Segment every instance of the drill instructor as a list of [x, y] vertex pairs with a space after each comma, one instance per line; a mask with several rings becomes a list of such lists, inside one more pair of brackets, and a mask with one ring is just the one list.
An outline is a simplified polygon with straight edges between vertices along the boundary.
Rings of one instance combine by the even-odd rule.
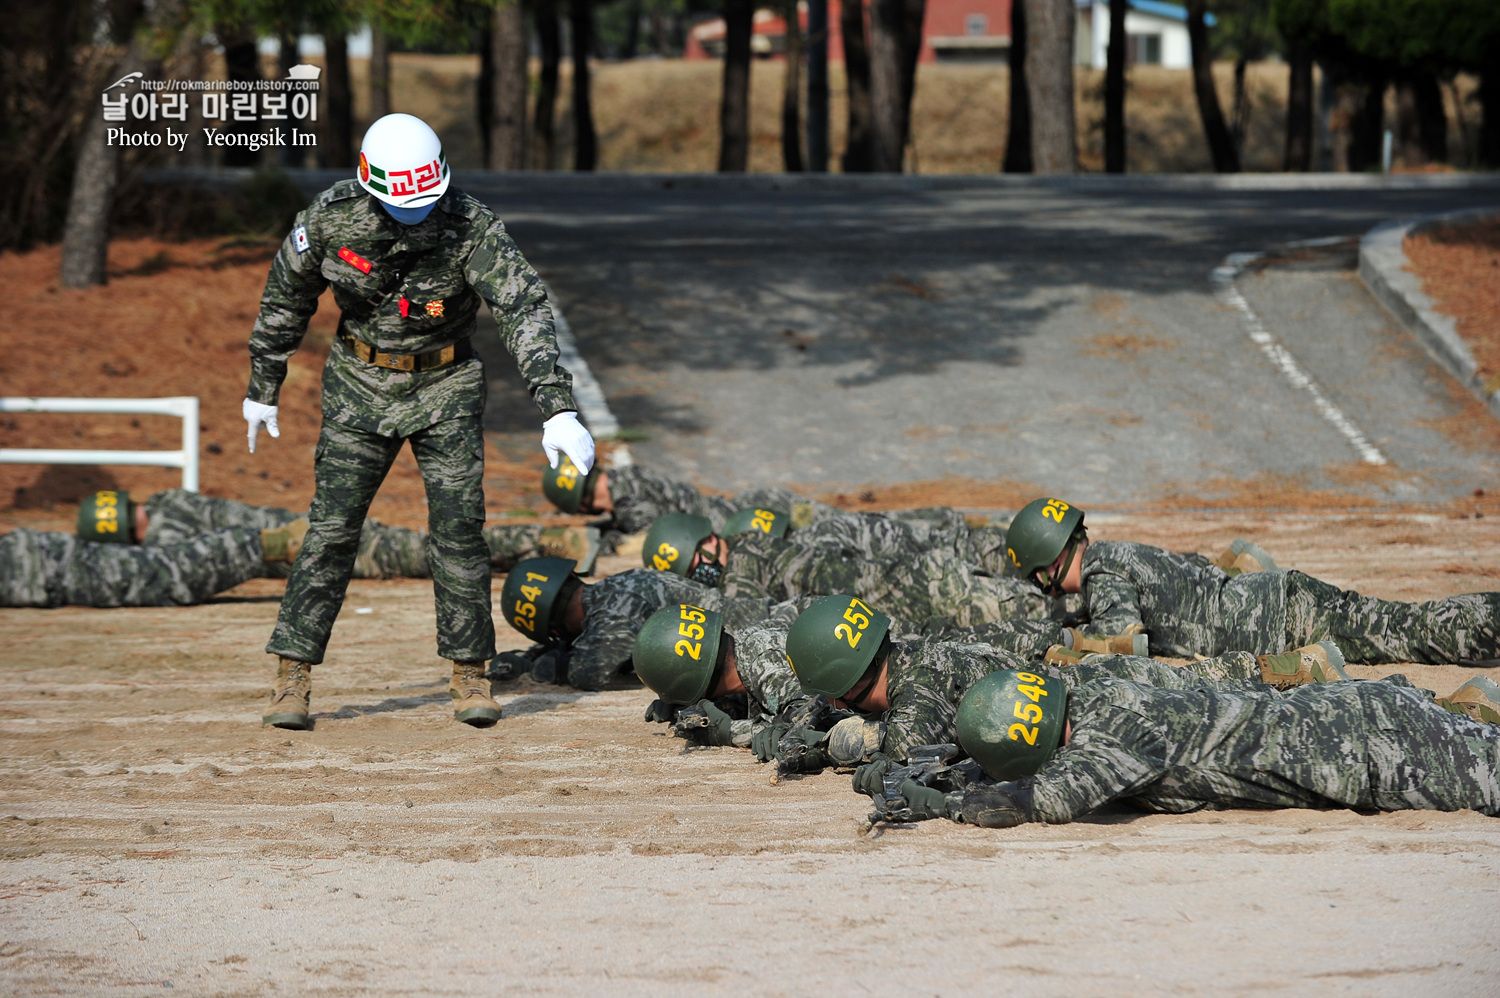
[[260, 425], [277, 437], [277, 400], [289, 357], [299, 344], [323, 290], [331, 285], [342, 317], [322, 378], [323, 425], [315, 457], [316, 490], [303, 549], [294, 565], [267, 652], [280, 656], [276, 685], [262, 721], [282, 728], [307, 728], [312, 666], [320, 663], [351, 575], [368, 506], [403, 443], [409, 442], [424, 479], [429, 506], [428, 554], [434, 586], [439, 654], [454, 663], [450, 691], [457, 720], [478, 726], [493, 724], [501, 716], [484, 675], [494, 647], [488, 550], [484, 538], [482, 414], [487, 390], [482, 365], [469, 344], [480, 302], [489, 305], [506, 345], [544, 416], [543, 445], [554, 467], [561, 451], [585, 472], [593, 466], [594, 442], [577, 419], [569, 372], [558, 366], [552, 314], [543, 284], [492, 211], [449, 184], [450, 172], [438, 137], [426, 123], [408, 114], [390, 114], [373, 123], [362, 141], [357, 178], [335, 183], [297, 217], [272, 266], [250, 343], [251, 373], [244, 410], [252, 453]]

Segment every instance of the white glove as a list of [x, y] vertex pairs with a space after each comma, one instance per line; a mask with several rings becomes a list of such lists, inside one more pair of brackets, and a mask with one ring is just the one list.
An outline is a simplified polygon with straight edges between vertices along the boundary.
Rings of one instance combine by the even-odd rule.
[[576, 412], [562, 411], [546, 420], [543, 425], [543, 447], [551, 467], [557, 469], [559, 462], [559, 452], [565, 453], [581, 474], [587, 474], [594, 464], [595, 446], [592, 436], [578, 421]]
[[265, 426], [272, 438], [279, 438], [279, 429], [277, 421], [278, 407], [265, 405], [247, 398], [243, 401], [242, 412], [248, 424], [248, 439], [249, 451], [252, 455], [255, 451], [258, 433], [261, 426]]

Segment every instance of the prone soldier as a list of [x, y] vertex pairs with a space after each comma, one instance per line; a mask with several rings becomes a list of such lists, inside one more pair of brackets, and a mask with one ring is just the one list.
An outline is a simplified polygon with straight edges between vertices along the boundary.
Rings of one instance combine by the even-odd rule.
[[361, 144], [358, 178], [335, 183], [298, 216], [273, 263], [250, 344], [251, 374], [244, 409], [251, 451], [261, 425], [276, 437], [277, 400], [289, 356], [299, 345], [322, 291], [331, 285], [341, 313], [337, 338], [322, 374], [323, 425], [314, 461], [316, 488], [303, 555], [293, 568], [267, 652], [280, 657], [275, 688], [262, 722], [289, 729], [307, 727], [312, 666], [321, 661], [356, 559], [365, 512], [400, 448], [409, 442], [423, 477], [429, 504], [428, 559], [434, 584], [439, 654], [454, 662], [450, 690], [456, 720], [482, 727], [501, 717], [484, 675], [494, 649], [488, 552], [482, 535], [485, 373], [470, 344], [478, 308], [487, 304], [544, 420], [542, 443], [553, 465], [562, 451], [584, 472], [593, 466], [593, 441], [578, 421], [568, 373], [560, 367], [551, 311], [543, 284], [491, 210], [449, 185], [450, 171], [437, 136], [427, 124], [410, 115], [390, 114], [372, 123]]
[[[905, 821], [942, 817], [986, 827], [1009, 827], [1027, 822], [1068, 823], [1117, 800], [1155, 813], [1182, 813], [1221, 808], [1347, 807], [1362, 810], [1476, 810], [1487, 815], [1500, 814], [1500, 729], [1444, 709], [1419, 690], [1398, 682], [1342, 682], [1303, 687], [1287, 694], [1247, 690], [1165, 689], [1111, 677], [1066, 688], [1035, 672], [1002, 669], [976, 681], [960, 705], [955, 725], [958, 739], [983, 774], [971, 767], [933, 768], [894, 787]], [[885, 799], [887, 780], [905, 775], [871, 765], [855, 771], [854, 788]]]
[[[161, 491], [136, 504], [125, 491], [102, 491], [85, 498], [79, 507], [79, 533], [101, 542], [159, 545], [178, 543], [206, 532], [237, 527], [256, 530], [278, 527], [307, 516], [281, 508], [252, 505], [180, 489]], [[600, 546], [600, 534], [595, 528], [574, 526], [544, 527], [539, 523], [491, 524], [482, 528], [492, 571], [504, 572], [524, 558], [539, 556], [571, 556], [579, 563], [580, 574], [590, 574]], [[426, 532], [364, 520], [353, 570], [353, 578], [430, 578]], [[282, 578], [289, 574], [290, 563], [266, 564], [266, 575]]]
[[1414, 662], [1488, 666], [1500, 663], [1500, 593], [1472, 593], [1421, 603], [1385, 601], [1336, 587], [1298, 571], [1246, 571], [1231, 576], [1220, 567], [1147, 545], [1127, 542], [1089, 542], [1084, 511], [1058, 498], [1044, 498], [1028, 503], [1009, 524], [1007, 555], [1015, 572], [1049, 595], [1082, 593], [1092, 632], [1109, 635], [1144, 629], [1153, 652], [1170, 656], [1213, 655], [1235, 650], [1272, 653], [1326, 639], [1334, 641], [1350, 661], [1364, 663]]

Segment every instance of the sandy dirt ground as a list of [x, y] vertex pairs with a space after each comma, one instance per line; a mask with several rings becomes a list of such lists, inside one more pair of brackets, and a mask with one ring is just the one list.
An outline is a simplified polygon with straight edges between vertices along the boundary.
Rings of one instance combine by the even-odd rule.
[[[314, 670], [316, 729], [303, 734], [262, 728], [258, 718], [271, 673], [261, 649], [276, 614], [281, 582], [259, 579], [195, 609], [0, 611], [0, 991], [11, 994], [410, 994], [535, 993], [966, 994], [982, 990], [1038, 994], [1246, 993], [1480, 994], [1500, 992], [1500, 823], [1476, 814], [1220, 811], [1182, 817], [1113, 813], [1068, 826], [986, 831], [940, 822], [859, 834], [869, 804], [836, 772], [773, 784], [745, 750], [689, 749], [640, 717], [651, 696], [638, 685], [589, 694], [523, 680], [496, 685], [506, 715], [494, 729], [474, 730], [451, 721], [427, 582], [354, 582], [325, 664]], [[1237, 535], [1255, 537], [1284, 564], [1375, 595], [1407, 599], [1497, 587], [1500, 533], [1496, 517], [1391, 510], [1348, 514], [1158, 513], [1095, 516], [1095, 534], [1215, 552]], [[1400, 671], [1440, 693], [1460, 685], [1468, 669], [1354, 667], [1363, 679]], [[502, 648], [523, 643], [502, 629]]]

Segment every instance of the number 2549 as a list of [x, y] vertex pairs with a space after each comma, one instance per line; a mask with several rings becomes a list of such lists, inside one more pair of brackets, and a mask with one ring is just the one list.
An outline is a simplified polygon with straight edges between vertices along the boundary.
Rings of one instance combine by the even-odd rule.
[[1043, 688], [1045, 681], [1042, 677], [1029, 673], [1020, 673], [1016, 676], [1023, 684], [1016, 689], [1030, 701], [1017, 700], [1014, 704], [1013, 715], [1023, 722], [1011, 724], [1008, 730], [1009, 738], [1014, 741], [1024, 740], [1027, 744], [1033, 746], [1037, 744], [1038, 730], [1037, 726], [1045, 715], [1039, 701], [1049, 693]]

